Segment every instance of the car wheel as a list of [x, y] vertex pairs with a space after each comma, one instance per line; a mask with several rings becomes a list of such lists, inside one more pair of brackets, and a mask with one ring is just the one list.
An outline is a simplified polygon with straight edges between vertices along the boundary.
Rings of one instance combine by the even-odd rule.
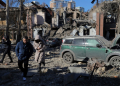
[[63, 56], [64, 61], [67, 63], [72, 63], [74, 59], [73, 60], [73, 56], [70, 52], [66, 52]]
[[115, 56], [111, 58], [109, 62], [111, 66], [115, 67], [119, 67], [120, 65], [120, 57], [119, 56]]

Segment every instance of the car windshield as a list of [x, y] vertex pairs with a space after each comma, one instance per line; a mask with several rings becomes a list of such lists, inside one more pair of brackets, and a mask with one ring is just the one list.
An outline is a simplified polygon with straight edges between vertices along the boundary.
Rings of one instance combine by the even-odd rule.
[[113, 44], [112, 43], [104, 38], [105, 37], [102, 37], [98, 38], [102, 41], [100, 42], [103, 42], [103, 45], [109, 47]]

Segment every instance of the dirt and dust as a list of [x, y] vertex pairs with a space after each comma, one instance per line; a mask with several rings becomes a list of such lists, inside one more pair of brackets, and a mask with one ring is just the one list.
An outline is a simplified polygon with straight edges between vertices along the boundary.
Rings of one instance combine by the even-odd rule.
[[[11, 55], [12, 57], [14, 62], [13, 63], [9, 63], [10, 59], [9, 61], [8, 55], [5, 59], [3, 64], [0, 64], [0, 86], [103, 86], [101, 85], [108, 86], [108, 85], [115, 86], [113, 85], [118, 86], [120, 84], [119, 79], [119, 75], [120, 73], [119, 68], [113, 68], [109, 70], [102, 73], [103, 74], [93, 76], [92, 79], [89, 79], [89, 77], [79, 77], [79, 79], [74, 81], [71, 74], [69, 77], [65, 75], [70, 74], [68, 68], [68, 67], [73, 66], [85, 67], [86, 65], [86, 63], [81, 63], [76, 62], [71, 64], [66, 64], [63, 60], [63, 59], [59, 57], [59, 49], [50, 49], [46, 52], [46, 56], [45, 61], [46, 63], [45, 68], [43, 65], [42, 68], [41, 73], [38, 73], [36, 72], [37, 68], [38, 63], [34, 62], [34, 53], [33, 55], [30, 59], [29, 64], [29, 70], [28, 74], [27, 79], [28, 80], [24, 81], [23, 82], [20, 70], [18, 68], [17, 62], [17, 58], [15, 54], [16, 53], [12, 51]], [[65, 82], [70, 82], [68, 81], [72, 81], [72, 82], [65, 84]], [[33, 70], [33, 72], [29, 72], [32, 70]], [[2, 57], [2, 53], [1, 55], [0, 57]], [[70, 76], [71, 78], [69, 78]]]

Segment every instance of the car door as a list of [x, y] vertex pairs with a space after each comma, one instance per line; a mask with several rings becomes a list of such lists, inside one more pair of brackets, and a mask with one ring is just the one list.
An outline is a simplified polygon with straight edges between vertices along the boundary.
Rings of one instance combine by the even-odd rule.
[[84, 59], [85, 57], [85, 46], [84, 39], [82, 38], [78, 38], [80, 39], [74, 39], [73, 43], [72, 48], [71, 48], [74, 53], [76, 57], [76, 59]]
[[95, 46], [98, 44], [100, 44], [101, 45], [99, 41], [96, 39], [87, 38], [85, 39], [86, 53], [86, 57], [90, 58], [94, 58], [103, 59], [101, 58], [105, 57], [106, 49], [104, 46], [100, 47]]

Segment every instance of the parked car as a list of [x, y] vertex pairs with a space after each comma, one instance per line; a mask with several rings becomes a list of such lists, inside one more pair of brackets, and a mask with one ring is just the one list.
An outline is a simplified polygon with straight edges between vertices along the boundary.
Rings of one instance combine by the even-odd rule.
[[61, 45], [62, 41], [61, 39], [57, 38], [48, 38], [46, 41], [47, 46], [52, 47], [56, 47]]
[[120, 46], [119, 48], [120, 40], [120, 35], [118, 35], [113, 41], [113, 43], [105, 39], [104, 37], [100, 36], [89, 36], [73, 37], [67, 37], [63, 39], [63, 42], [61, 46], [60, 55], [64, 60], [67, 63], [72, 63], [74, 61], [86, 61], [90, 58], [96, 58], [109, 64], [113, 66], [120, 66]]

